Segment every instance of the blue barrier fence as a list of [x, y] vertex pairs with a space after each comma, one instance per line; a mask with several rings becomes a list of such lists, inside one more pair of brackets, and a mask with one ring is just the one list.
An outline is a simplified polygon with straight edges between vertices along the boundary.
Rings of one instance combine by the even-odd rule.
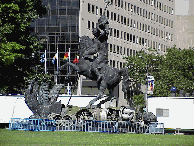
[[54, 120], [42, 119], [27, 119], [29, 118], [24, 119], [16, 118], [12, 118], [10, 121], [9, 126], [9, 130], [20, 130], [37, 131], [55, 131], [56, 129], [55, 122]]
[[28, 119], [12, 118], [10, 121], [9, 125], [9, 129], [12, 130], [20, 130], [41, 131], [77, 131], [92, 132], [96, 132], [117, 133], [134, 133], [155, 134], [159, 133], [164, 134], [164, 124], [155, 122], [150, 124], [151, 125], [146, 125], [142, 122], [138, 122], [132, 123], [128, 121], [92, 121], [88, 120], [79, 122], [70, 120], [59, 120], [53, 121], [55, 120], [41, 119]]

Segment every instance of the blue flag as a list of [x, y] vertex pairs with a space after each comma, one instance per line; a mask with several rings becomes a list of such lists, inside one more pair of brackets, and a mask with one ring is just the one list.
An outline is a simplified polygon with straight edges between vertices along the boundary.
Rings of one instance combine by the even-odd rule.
[[57, 59], [57, 52], [53, 58], [52, 63], [55, 64], [55, 60]]
[[41, 58], [40, 62], [43, 62], [41, 63], [45, 62], [45, 52], [42, 56], [41, 54]]

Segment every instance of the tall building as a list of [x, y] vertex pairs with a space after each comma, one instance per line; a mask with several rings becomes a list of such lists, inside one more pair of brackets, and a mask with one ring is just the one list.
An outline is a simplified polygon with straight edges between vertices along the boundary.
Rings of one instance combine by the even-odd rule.
[[[194, 13], [192, 5], [194, 1], [189, 0], [187, 6], [185, 10], [185, 14], [180, 14], [178, 10], [178, 1], [183, 2], [184, 0], [174, 1], [176, 0], [110, 0], [110, 6], [109, 4], [104, 14], [108, 17], [109, 22], [110, 32], [108, 39], [108, 55], [109, 65], [121, 69], [126, 61], [122, 57], [135, 55], [137, 51], [151, 47], [157, 50], [162, 55], [166, 53], [166, 48], [173, 47], [174, 43], [177, 47], [186, 48], [193, 47], [194, 44], [192, 32], [193, 25], [192, 21]], [[99, 18], [104, 12], [106, 4], [103, 0], [43, 0], [43, 4], [47, 6], [49, 12], [42, 18], [37, 19], [32, 23], [32, 27], [35, 27], [35, 33], [39, 33], [40, 38], [44, 45], [47, 51], [47, 68], [48, 72], [53, 73], [56, 66], [52, 64], [52, 58], [55, 54], [58, 47], [59, 55], [59, 67], [63, 64], [62, 60], [64, 53], [68, 52], [69, 47], [71, 51], [71, 63], [76, 56], [79, 46], [78, 47], [79, 37], [86, 35], [93, 39], [92, 29], [95, 28]], [[97, 87], [95, 81], [91, 81], [82, 76], [78, 79], [78, 87], [80, 90], [76, 92], [82, 92], [82, 94], [97, 94]], [[121, 88], [122, 88], [122, 84], [120, 82], [119, 87], [115, 88], [115, 96], [119, 96], [119, 106], [126, 104], [126, 100]], [[64, 69], [58, 79], [58, 83], [64, 83], [64, 79], [67, 73], [67, 69]], [[77, 76], [76, 74], [72, 76], [72, 83], [77, 85]], [[44, 53], [43, 49], [40, 53]], [[182, 15], [188, 15], [186, 17]], [[187, 25], [191, 23], [191, 26]], [[184, 39], [184, 42], [180, 41]]]

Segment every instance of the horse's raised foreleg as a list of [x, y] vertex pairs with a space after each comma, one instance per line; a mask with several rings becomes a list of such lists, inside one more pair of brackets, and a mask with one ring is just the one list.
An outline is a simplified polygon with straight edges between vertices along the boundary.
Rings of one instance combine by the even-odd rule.
[[60, 67], [59, 66], [59, 71], [67, 66], [71, 66], [72, 67], [74, 71], [80, 72], [80, 70], [78, 66], [77, 65], [70, 62], [69, 62], [65, 64]]
[[[102, 80], [100, 86], [100, 91], [96, 98], [95, 98], [89, 102], [89, 104], [85, 107], [87, 108], [91, 108], [92, 103], [93, 104], [98, 100], [104, 97], [103, 95], [105, 90], [106, 90], [107, 86], [105, 82]], [[101, 105], [100, 104], [100, 106], [101, 106]]]

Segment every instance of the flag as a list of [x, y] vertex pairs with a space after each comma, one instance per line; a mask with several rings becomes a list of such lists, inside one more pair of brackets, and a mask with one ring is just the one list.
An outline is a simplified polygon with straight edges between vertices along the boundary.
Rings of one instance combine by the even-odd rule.
[[42, 56], [41, 54], [41, 60], [40, 61], [41, 63], [45, 62], [45, 52]]
[[73, 63], [78, 63], [79, 59], [78, 60], [78, 55], [73, 61]]
[[68, 61], [68, 53], [69, 52], [65, 53], [63, 60], [64, 61]]
[[55, 59], [57, 59], [57, 54], [58, 56], [57, 52], [53, 58], [52, 63], [55, 64]]

